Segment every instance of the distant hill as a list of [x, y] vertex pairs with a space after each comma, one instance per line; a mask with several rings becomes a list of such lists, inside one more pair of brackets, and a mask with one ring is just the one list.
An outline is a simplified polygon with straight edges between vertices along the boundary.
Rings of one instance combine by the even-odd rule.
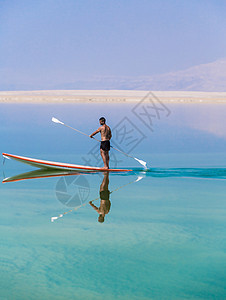
[[164, 91], [192, 91], [215, 92], [226, 92], [226, 58], [224, 58], [211, 63], [198, 65], [184, 70], [157, 75], [141, 77], [103, 76], [97, 77], [93, 77], [83, 80], [76, 80], [70, 83], [62, 83], [53, 85], [48, 83], [38, 84], [13, 84], [13, 82], [9, 84], [0, 85], [0, 90], [10, 91], [21, 90], [141, 90]]
[[96, 77], [89, 80], [82, 81], [78, 81], [71, 83], [54, 86], [54, 89], [107, 89], [130, 90], [134, 90], [177, 91], [195, 91], [218, 92], [226, 92], [226, 57], [225, 59], [221, 59], [211, 63], [198, 65], [184, 70], [157, 75], [133, 78], [134, 77]]
[[140, 82], [136, 89], [164, 90], [191, 91], [205, 91], [210, 92], [214, 91], [221, 92], [226, 92], [226, 59], [222, 59], [211, 63], [198, 65], [181, 71], [173, 72], [151, 77], [148, 79]]

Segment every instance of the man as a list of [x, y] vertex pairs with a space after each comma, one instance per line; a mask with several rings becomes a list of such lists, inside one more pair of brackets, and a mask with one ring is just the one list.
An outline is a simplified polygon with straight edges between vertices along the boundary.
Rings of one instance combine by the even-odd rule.
[[91, 138], [95, 135], [100, 132], [101, 134], [101, 139], [100, 150], [101, 156], [103, 160], [105, 169], [109, 169], [109, 156], [110, 144], [110, 140], [112, 136], [110, 127], [105, 124], [106, 120], [103, 116], [99, 120], [99, 122], [101, 126], [94, 132], [90, 135], [90, 139]]

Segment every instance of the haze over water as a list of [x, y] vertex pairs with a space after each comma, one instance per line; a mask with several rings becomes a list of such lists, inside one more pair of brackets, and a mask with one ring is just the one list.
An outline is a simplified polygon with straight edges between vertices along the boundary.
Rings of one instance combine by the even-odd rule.
[[[1, 184], [1, 220], [0, 225], [1, 243], [0, 294], [3, 299], [181, 299], [224, 299], [226, 295], [225, 284], [225, 275], [226, 261], [225, 226], [226, 134], [225, 119], [226, 105], [201, 104], [195, 105], [178, 105], [166, 104], [159, 113], [152, 111], [151, 126], [146, 115], [141, 118], [140, 111], [132, 104], [87, 104], [65, 105], [2, 105], [0, 110], [2, 125], [0, 130], [1, 144], [1, 152], [9, 153], [62, 162], [97, 165], [101, 163], [98, 152], [98, 143], [63, 126], [51, 122], [51, 118], [55, 116], [67, 124], [88, 134], [92, 133], [98, 126], [99, 116], [105, 116], [113, 131], [112, 143], [116, 147], [138, 158], [148, 162], [148, 170], [144, 171], [136, 161], [111, 150], [111, 167], [133, 167], [133, 173], [110, 174], [108, 179], [101, 173], [31, 179]], [[1, 179], [34, 170], [33, 168], [16, 162], [2, 159]], [[103, 223], [98, 222], [98, 210], [101, 205], [100, 192], [110, 190], [110, 200], [103, 204], [106, 214]], [[60, 217], [52, 222], [51, 217]], [[41, 174], [32, 173], [34, 177]]]

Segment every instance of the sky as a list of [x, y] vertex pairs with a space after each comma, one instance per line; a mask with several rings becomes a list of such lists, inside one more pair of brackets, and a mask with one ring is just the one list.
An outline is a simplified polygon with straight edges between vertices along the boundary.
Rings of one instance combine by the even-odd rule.
[[185, 69], [192, 66], [210, 62], [226, 57], [226, 20], [225, 16], [226, 8], [226, 1], [217, 0], [120, 0], [41, 0], [37, 1], [23, 0], [0, 0], [0, 90], [9, 89], [15, 86], [45, 88], [62, 83], [69, 83], [80, 80], [89, 80], [90, 78], [110, 76], [117, 77], [129, 76], [133, 77], [150, 76]]

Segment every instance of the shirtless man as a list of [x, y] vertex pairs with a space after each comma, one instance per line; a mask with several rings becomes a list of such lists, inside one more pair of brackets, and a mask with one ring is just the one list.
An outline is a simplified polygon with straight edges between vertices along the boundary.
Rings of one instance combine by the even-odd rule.
[[90, 135], [90, 139], [91, 138], [95, 135], [100, 132], [101, 134], [101, 139], [100, 150], [101, 156], [103, 160], [105, 169], [109, 169], [109, 156], [110, 144], [110, 140], [112, 136], [110, 127], [105, 124], [106, 121], [104, 117], [99, 118], [99, 122], [101, 126], [94, 132]]

